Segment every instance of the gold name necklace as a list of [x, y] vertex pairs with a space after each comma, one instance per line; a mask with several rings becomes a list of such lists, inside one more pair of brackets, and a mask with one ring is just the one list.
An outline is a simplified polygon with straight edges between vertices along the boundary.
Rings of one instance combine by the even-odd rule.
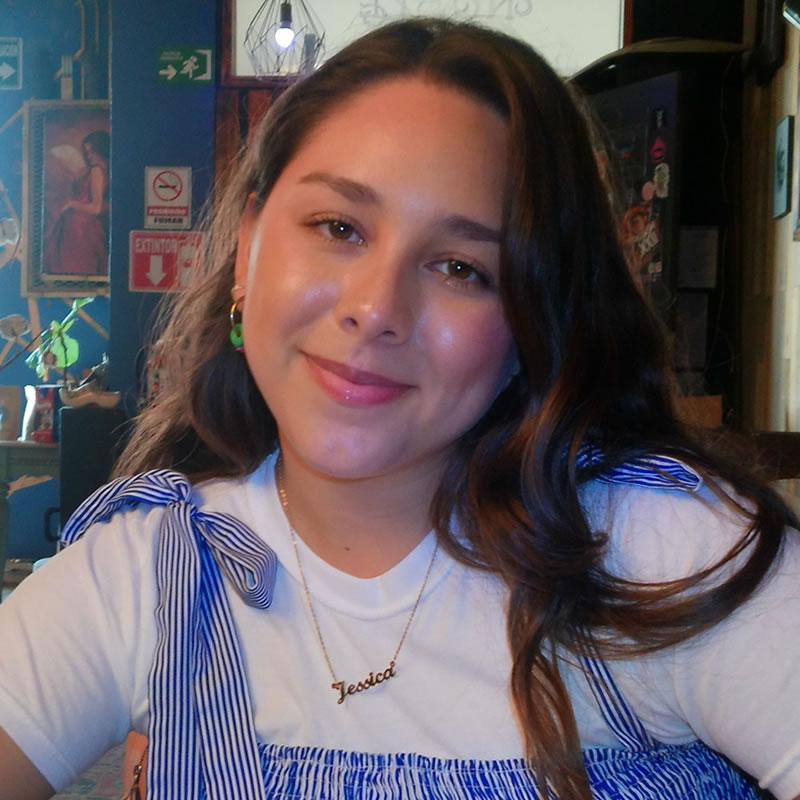
[[338, 679], [329, 656], [315, 611], [299, 552], [296, 532], [289, 519], [289, 505], [283, 479], [283, 458], [279, 456], [276, 468], [277, 486], [281, 504], [286, 517], [308, 607], [325, 660], [332, 678], [331, 688], [339, 694], [337, 704], [343, 704], [347, 697], [375, 687], [397, 676], [396, 662], [416, 613], [428, 581], [438, 550], [438, 541], [435, 546], [421, 586], [399, 642], [387, 668], [376, 672], [371, 671], [365, 678], [354, 684]]

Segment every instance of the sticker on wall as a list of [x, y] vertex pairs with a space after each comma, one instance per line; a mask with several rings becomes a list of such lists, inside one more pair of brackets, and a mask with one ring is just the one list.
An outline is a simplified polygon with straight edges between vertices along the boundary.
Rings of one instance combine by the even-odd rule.
[[183, 84], [210, 83], [213, 79], [213, 48], [187, 47], [159, 47], [157, 53], [157, 74], [159, 82], [174, 84]]
[[794, 129], [794, 116], [785, 116], [776, 128], [775, 137], [773, 188], [773, 218], [777, 219], [789, 213], [791, 207], [792, 173]]
[[157, 167], [147, 166], [145, 170], [145, 218], [144, 227], [151, 229], [187, 229], [191, 227], [191, 167]]
[[129, 233], [129, 290], [141, 292], [161, 292], [175, 290], [187, 285], [191, 278], [202, 248], [204, 234], [194, 231], [185, 232], [175, 231], [133, 231]]
[[9, 90], [19, 90], [22, 85], [22, 39], [17, 37], [0, 37], [0, 89]]

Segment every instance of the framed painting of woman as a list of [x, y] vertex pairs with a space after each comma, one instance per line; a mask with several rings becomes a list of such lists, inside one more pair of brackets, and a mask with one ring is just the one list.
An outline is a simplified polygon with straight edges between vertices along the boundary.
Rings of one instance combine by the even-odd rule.
[[109, 189], [110, 124], [108, 103], [104, 101], [31, 101], [26, 102], [24, 121], [23, 235], [25, 243], [22, 276], [23, 295], [70, 296], [105, 293], [108, 287], [110, 194]]

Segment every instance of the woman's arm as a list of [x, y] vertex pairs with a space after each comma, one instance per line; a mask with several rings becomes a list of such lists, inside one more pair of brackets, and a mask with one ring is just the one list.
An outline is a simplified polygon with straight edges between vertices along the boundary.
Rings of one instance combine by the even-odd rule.
[[80, 541], [65, 549], [23, 582], [0, 607], [0, 725], [56, 791], [69, 784], [108, 750], [124, 739], [136, 719], [146, 726], [147, 679], [156, 641], [154, 610], [158, 600], [151, 560], [160, 518], [134, 509], [102, 525], [94, 526]]
[[0, 782], [0, 800], [46, 800], [54, 795], [55, 791], [2, 727], [0, 727], [0, 774], [2, 778]]
[[63, 210], [73, 209], [94, 215], [99, 215], [103, 209], [104, 203], [104, 196], [106, 185], [106, 174], [102, 168], [96, 165], [91, 168], [89, 176], [90, 186], [90, 199], [88, 203], [81, 202], [77, 200], [71, 200], [65, 205]]

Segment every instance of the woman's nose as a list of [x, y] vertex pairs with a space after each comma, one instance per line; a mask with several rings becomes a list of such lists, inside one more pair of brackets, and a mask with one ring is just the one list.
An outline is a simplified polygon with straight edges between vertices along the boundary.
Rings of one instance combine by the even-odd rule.
[[408, 338], [413, 327], [415, 285], [413, 267], [399, 258], [387, 254], [375, 253], [364, 256], [351, 266], [345, 279], [336, 309], [339, 324], [343, 329], [369, 339], [380, 338], [390, 343], [400, 343]]

